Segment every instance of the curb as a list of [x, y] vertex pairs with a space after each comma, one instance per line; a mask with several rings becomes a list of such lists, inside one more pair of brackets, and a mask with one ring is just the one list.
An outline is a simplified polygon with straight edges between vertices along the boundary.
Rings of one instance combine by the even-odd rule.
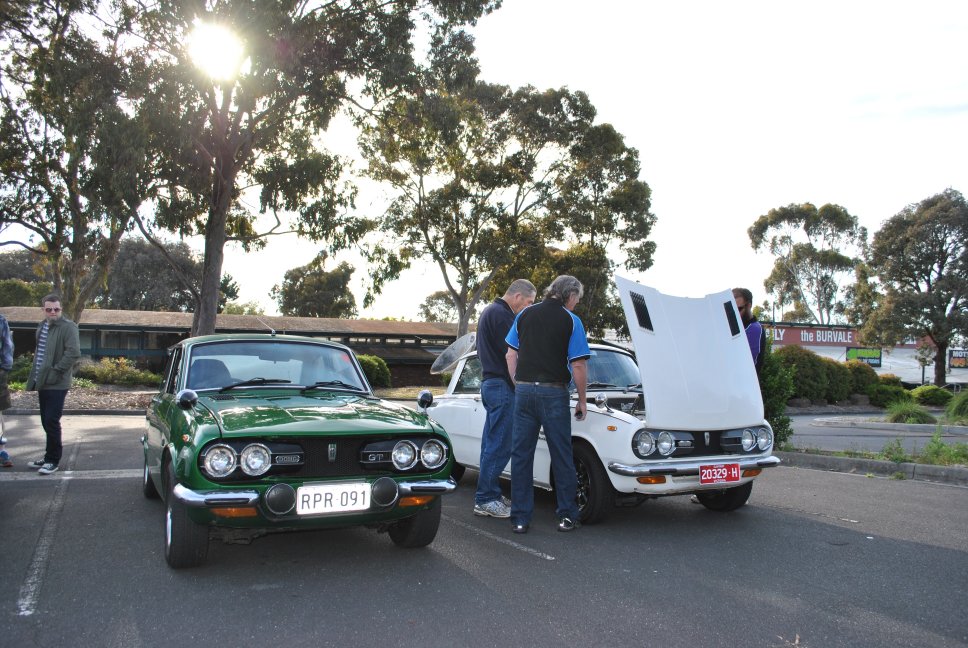
[[932, 424], [917, 424], [895, 423], [867, 420], [841, 416], [821, 417], [815, 418], [811, 425], [818, 426], [843, 427], [853, 427], [865, 429], [895, 430], [913, 432], [933, 432], [940, 429], [941, 433], [956, 435], [968, 435], [968, 426]]
[[885, 477], [897, 477], [905, 479], [968, 486], [968, 468], [957, 466], [946, 466], [911, 463], [897, 463], [888, 461], [795, 452], [774, 451], [774, 455], [782, 459], [783, 465], [804, 468], [858, 474], [870, 474]]

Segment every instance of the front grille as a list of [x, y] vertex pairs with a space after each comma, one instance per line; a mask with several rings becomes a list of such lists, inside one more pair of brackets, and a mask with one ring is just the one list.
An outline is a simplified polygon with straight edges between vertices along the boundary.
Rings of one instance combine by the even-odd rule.
[[[329, 439], [302, 439], [289, 441], [301, 445], [305, 454], [304, 465], [293, 474], [303, 478], [336, 477], [358, 475], [364, 472], [360, 459], [360, 450], [367, 440], [357, 438], [349, 439], [345, 438]], [[330, 461], [330, 444], [335, 444], [335, 461]]]

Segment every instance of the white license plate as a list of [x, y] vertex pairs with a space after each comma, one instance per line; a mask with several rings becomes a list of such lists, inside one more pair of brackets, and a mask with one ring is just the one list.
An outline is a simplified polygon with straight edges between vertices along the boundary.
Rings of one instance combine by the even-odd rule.
[[341, 512], [367, 510], [370, 505], [370, 484], [363, 482], [354, 483], [326, 484], [303, 485], [297, 489], [296, 513], [300, 515], [314, 515]]
[[700, 484], [710, 484], [734, 482], [739, 481], [740, 477], [740, 469], [739, 464], [734, 463], [730, 464], [708, 465], [700, 465]]

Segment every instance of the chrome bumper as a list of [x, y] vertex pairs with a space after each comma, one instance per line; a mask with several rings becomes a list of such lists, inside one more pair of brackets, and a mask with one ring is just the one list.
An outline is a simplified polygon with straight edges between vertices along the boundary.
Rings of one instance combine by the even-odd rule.
[[458, 486], [452, 477], [445, 480], [440, 479], [404, 482], [398, 482], [401, 496], [427, 494], [446, 494], [454, 492]]
[[701, 461], [679, 462], [668, 461], [645, 464], [627, 465], [611, 461], [608, 465], [608, 469], [612, 472], [619, 475], [635, 477], [657, 475], [681, 476], [698, 475], [702, 466], [729, 463], [738, 463], [741, 470], [757, 468], [768, 468], [778, 466], [782, 461], [777, 457], [773, 456], [765, 457], [748, 457], [733, 459], [727, 459], [723, 457], [711, 457]]

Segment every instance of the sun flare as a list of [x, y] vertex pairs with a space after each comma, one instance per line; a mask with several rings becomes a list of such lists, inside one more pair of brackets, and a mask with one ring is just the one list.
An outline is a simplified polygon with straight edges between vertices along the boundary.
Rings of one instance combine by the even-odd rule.
[[232, 31], [218, 24], [207, 23], [196, 20], [188, 42], [188, 51], [193, 63], [215, 81], [225, 81], [233, 79], [238, 75], [244, 53], [242, 42]]

